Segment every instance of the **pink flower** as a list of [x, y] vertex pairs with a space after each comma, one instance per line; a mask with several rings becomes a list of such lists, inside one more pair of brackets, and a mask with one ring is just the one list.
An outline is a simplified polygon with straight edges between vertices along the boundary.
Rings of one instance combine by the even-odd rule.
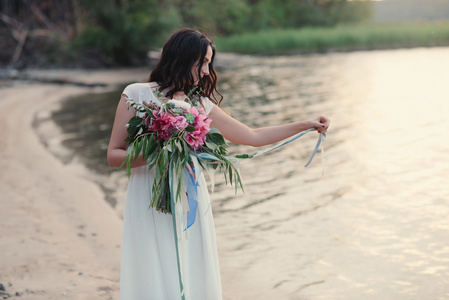
[[188, 110], [188, 111], [194, 115], [197, 116], [199, 115], [199, 112], [196, 107], [193, 107]]
[[157, 132], [159, 139], [165, 140], [169, 140], [172, 135], [178, 131], [176, 127], [172, 126], [176, 119], [175, 118], [175, 117], [170, 114], [166, 112], [163, 113], [159, 115], [157, 115], [157, 111], [153, 112], [153, 114], [158, 117], [155, 118], [157, 119], [153, 119], [151, 124], [148, 129]]
[[196, 151], [197, 150], [204, 144], [206, 139], [205, 136], [198, 131], [193, 131], [195, 132], [188, 133], [186, 134], [185, 139], [188, 144]]
[[174, 122], [173, 120], [172, 126], [176, 128], [180, 131], [185, 129], [188, 125], [188, 123], [186, 121], [185, 117], [181, 116], [177, 116], [175, 117], [174, 118]]
[[[169, 112], [161, 112], [157, 110], [152, 111], [154, 118], [146, 117], [144, 120], [144, 125], [148, 127], [148, 131], [155, 132], [158, 139], [167, 141], [175, 134], [186, 129], [189, 126], [193, 126], [196, 131], [186, 133], [184, 137], [186, 142], [195, 150], [197, 150], [206, 142], [206, 135], [210, 129], [211, 118], [210, 120], [202, 108], [191, 107], [182, 114], [180, 115]], [[195, 117], [189, 122], [193, 123], [188, 124], [186, 117], [182, 115], [188, 112]]]
[[194, 125], [195, 131], [187, 133], [185, 139], [188, 144], [196, 151], [205, 143], [206, 139], [206, 135], [210, 129], [211, 118], [210, 120], [207, 115], [206, 116], [201, 108], [197, 109], [193, 107], [188, 111], [195, 116]]
[[200, 114], [195, 118], [195, 122], [194, 127], [198, 130], [203, 134], [205, 135], [206, 134], [209, 132], [210, 122], [211, 124], [211, 119], [209, 119], [207, 115]]

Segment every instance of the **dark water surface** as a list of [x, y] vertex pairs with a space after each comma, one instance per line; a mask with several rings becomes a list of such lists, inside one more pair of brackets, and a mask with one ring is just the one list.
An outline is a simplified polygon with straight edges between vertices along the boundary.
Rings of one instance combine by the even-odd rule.
[[[246, 57], [221, 74], [220, 89], [225, 97], [223, 107], [239, 120], [252, 127], [264, 126], [311, 118], [323, 114], [333, 119], [325, 145], [327, 157], [325, 175], [321, 176], [321, 158], [319, 154], [308, 169], [303, 167], [316, 142], [316, 134], [311, 133], [278, 151], [240, 164], [246, 192], [235, 195], [233, 187], [227, 187], [219, 179], [213, 197], [213, 203], [225, 299], [311, 299], [358, 300], [449, 299], [449, 132], [449, 48], [432, 48], [425, 49], [361, 52], [319, 55], [271, 57]], [[105, 152], [120, 91], [114, 93], [89, 95], [71, 100], [52, 116], [64, 129], [64, 144], [75, 150], [96, 173], [111, 173], [105, 162]], [[235, 153], [255, 152], [251, 147], [231, 145], [230, 150]]]
[[[71, 149], [81, 158], [87, 166], [96, 172], [103, 173], [109, 173], [115, 171], [107, 165], [106, 158], [106, 152], [114, 119], [114, 117], [121, 91], [116, 91], [101, 93], [92, 93], [81, 96], [68, 99], [64, 102], [60, 110], [52, 112], [52, 118], [58, 126], [60, 126], [65, 134], [62, 144]], [[124, 89], [120, 86], [120, 90]]]

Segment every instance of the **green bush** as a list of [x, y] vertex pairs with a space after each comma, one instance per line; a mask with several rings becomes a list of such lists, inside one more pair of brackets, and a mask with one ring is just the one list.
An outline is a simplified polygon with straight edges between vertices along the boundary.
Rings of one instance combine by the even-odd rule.
[[[210, 35], [218, 37], [276, 29], [331, 26], [342, 23], [357, 22], [369, 18], [371, 5], [368, 1], [325, 0], [317, 0], [313, 1], [305, 0], [172, 0], [168, 1], [148, 0], [78, 0], [84, 16], [81, 21], [82, 30], [72, 43], [72, 47], [77, 50], [92, 55], [100, 56], [103, 60], [125, 65], [134, 64], [145, 59], [147, 51], [151, 48], [161, 47], [172, 30], [185, 26], [200, 28]], [[283, 48], [289, 49], [302, 42], [296, 39], [292, 41], [282, 41], [278, 40], [277, 45], [281, 44]], [[326, 41], [317, 40], [312, 48], [321, 48], [326, 47]], [[273, 44], [269, 39], [264, 43]], [[256, 49], [258, 42], [251, 47]], [[273, 45], [269, 49], [277, 47]]]
[[445, 22], [433, 23], [396, 24], [376, 25], [371, 24], [361, 25], [345, 25], [334, 27], [309, 27], [298, 29], [288, 29], [266, 30], [255, 33], [216, 38], [217, 47], [219, 51], [246, 53], [252, 54], [257, 53], [271, 54], [282, 53], [323, 51], [334, 50], [347, 50], [370, 49], [421, 46], [430, 46], [449, 45], [449, 24]]
[[72, 43], [73, 48], [94, 55], [100, 56], [105, 60], [124, 65], [136, 64], [146, 59], [148, 50], [153, 47], [159, 47], [163, 42], [170, 31], [175, 27], [181, 26], [180, 17], [176, 10], [170, 8], [161, 12], [156, 11], [150, 1], [140, 0], [135, 0], [123, 1], [121, 5], [117, 5], [117, 1], [105, 0], [99, 1], [82, 1], [87, 15], [84, 21], [84, 28]]

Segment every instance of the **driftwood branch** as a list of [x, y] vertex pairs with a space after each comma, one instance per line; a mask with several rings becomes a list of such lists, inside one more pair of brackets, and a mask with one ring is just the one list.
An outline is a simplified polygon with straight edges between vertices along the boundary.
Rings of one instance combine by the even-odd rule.
[[31, 11], [39, 21], [43, 23], [46, 27], [53, 31], [57, 33], [62, 37], [66, 36], [65, 35], [64, 31], [59, 27], [52, 22], [39, 8], [36, 4], [30, 4], [28, 0], [22, 0], [25, 4], [29, 6]]
[[24, 24], [2, 13], [0, 13], [0, 19], [4, 22], [12, 27], [11, 34], [17, 41], [17, 44], [13, 55], [8, 65], [8, 68], [12, 68], [16, 62], [17, 62], [20, 57], [21, 54], [29, 31]]
[[28, 33], [28, 29], [23, 29], [18, 36], [18, 43], [15, 50], [13, 55], [8, 65], [8, 68], [12, 68], [17, 61], [19, 59], [23, 49]]
[[[30, 8], [33, 13], [37, 18], [40, 21], [46, 26], [50, 29], [55, 31], [59, 30], [53, 22], [45, 16], [45, 15], [35, 4], [31, 4], [30, 7]], [[26, 1], [25, 3], [27, 3]]]
[[[8, 63], [8, 68], [13, 68], [17, 63], [21, 57], [28, 53], [28, 49], [27, 45], [36, 38], [42, 38], [50, 40], [46, 38], [56, 37], [59, 41], [63, 41], [67, 42], [73, 35], [73, 29], [70, 25], [66, 28], [68, 18], [66, 17], [67, 9], [73, 7], [69, 4], [74, 0], [61, 0], [60, 5], [58, 0], [52, 7], [48, 7], [48, 12], [41, 7], [40, 1], [30, 0], [13, 0], [19, 2], [13, 7], [18, 8], [18, 12], [11, 9], [0, 10], [0, 25], [5, 24], [7, 29], [4, 32], [11, 36], [15, 40], [16, 44], [8, 47], [11, 57]], [[41, 49], [30, 49], [31, 53], [37, 52]], [[49, 18], [56, 12], [55, 19]], [[9, 2], [11, 0], [0, 0], [0, 2], [5, 1]], [[62, 18], [64, 22], [58, 23]]]
[[23, 24], [12, 18], [0, 12], [0, 19], [5, 23], [11, 26], [18, 28], [23, 28], [25, 27], [24, 24]]

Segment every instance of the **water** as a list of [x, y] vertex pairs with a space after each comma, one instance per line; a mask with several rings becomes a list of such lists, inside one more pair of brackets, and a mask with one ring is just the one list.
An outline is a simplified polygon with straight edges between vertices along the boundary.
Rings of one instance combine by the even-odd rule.
[[[110, 173], [114, 171], [107, 165], [106, 158], [106, 154], [115, 113], [120, 95], [120, 91], [114, 91], [105, 93], [91, 93], [78, 97], [67, 99], [63, 104], [61, 109], [52, 112], [52, 120], [61, 127], [65, 135], [62, 139], [62, 144], [70, 149], [79, 156], [84, 163], [94, 171], [100, 173]], [[65, 156], [62, 160], [70, 160], [73, 156]]]
[[[245, 57], [221, 74], [220, 90], [225, 96], [223, 107], [239, 120], [250, 126], [265, 126], [310, 118], [323, 114], [332, 120], [326, 144], [325, 176], [321, 175], [321, 158], [319, 154], [307, 170], [303, 167], [316, 142], [317, 134], [310, 133], [281, 150], [241, 163], [241, 169], [246, 193], [234, 194], [234, 187], [227, 187], [219, 179], [213, 198], [213, 204], [225, 299], [331, 299], [336, 300], [383, 299], [449, 299], [449, 191], [447, 183], [449, 176], [449, 120], [447, 115], [449, 111], [449, 48], [361, 52], [318, 55], [271, 57]], [[103, 172], [104, 158], [97, 154], [83, 156], [94, 161], [94, 169]], [[257, 149], [231, 144], [232, 153], [250, 153]], [[110, 128], [110, 115], [101, 121], [102, 137]], [[72, 142], [82, 144], [86, 138], [72, 135]], [[100, 106], [118, 102], [116, 98], [104, 100]], [[108, 134], [101, 143], [103, 151], [107, 144]]]

